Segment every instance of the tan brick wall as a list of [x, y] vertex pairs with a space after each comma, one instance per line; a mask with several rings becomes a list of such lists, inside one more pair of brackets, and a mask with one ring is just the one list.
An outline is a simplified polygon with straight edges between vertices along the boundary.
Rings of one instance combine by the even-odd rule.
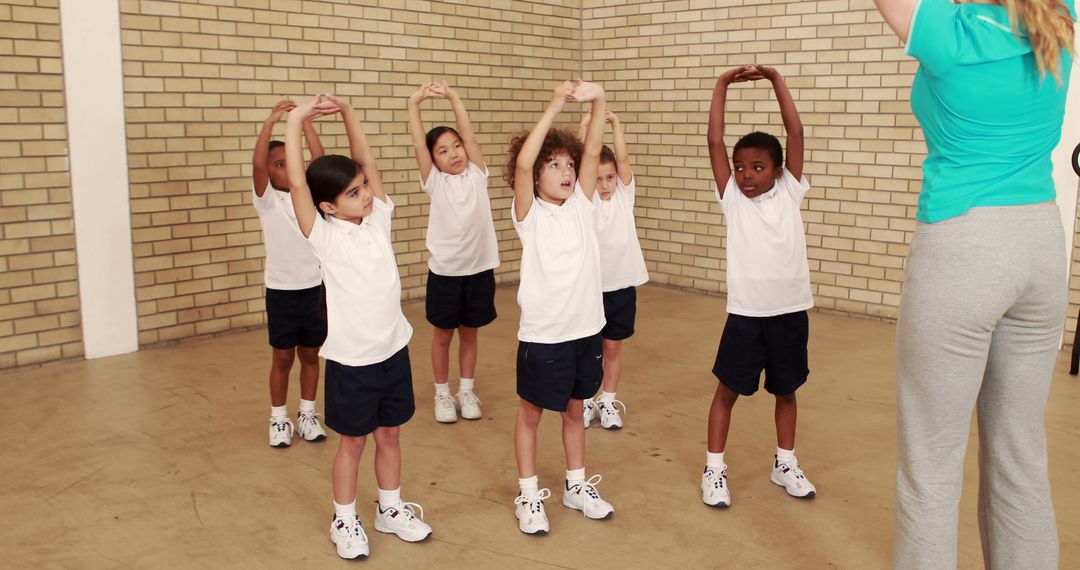
[[58, 0], [0, 0], [0, 369], [83, 355], [69, 174], [66, 156], [66, 134]]
[[[424, 245], [428, 200], [420, 190], [407, 130], [406, 98], [419, 84], [434, 79], [447, 79], [464, 97], [492, 171], [491, 188], [504, 265], [498, 271], [499, 280], [517, 279], [518, 243], [507, 214], [511, 194], [501, 179], [507, 137], [538, 117], [556, 81], [572, 77], [580, 68], [580, 11], [576, 0], [541, 3], [515, 2], [502, 9], [478, 7], [476, 3], [413, 2], [407, 3], [370, 2], [339, 3], [293, 0], [243, 0], [201, 3], [141, 0], [121, 0], [121, 16], [140, 341], [141, 345], [261, 324], [264, 320], [262, 262], [264, 254], [258, 220], [250, 202], [250, 160], [252, 147], [264, 117], [279, 99], [329, 91], [349, 96], [359, 110], [396, 205], [393, 236], [406, 298], [422, 297], [427, 255]], [[340, 121], [325, 118], [317, 127], [329, 152], [348, 152]], [[445, 101], [424, 105], [426, 122], [452, 124]], [[284, 124], [274, 131], [280, 138]]]
[[[786, 77], [807, 130], [806, 173], [813, 187], [803, 205], [813, 289], [818, 307], [886, 318], [896, 317], [903, 264], [911, 237], [925, 147], [907, 99], [916, 63], [903, 55], [895, 36], [888, 32], [870, 0], [777, 1], [744, 3], [688, 0], [619, 3], [585, 0], [583, 11], [584, 75], [603, 83], [626, 128], [639, 175], [638, 224], [653, 282], [720, 293], [726, 289], [723, 217], [714, 199], [705, 138], [708, 110], [716, 77], [730, 66], [758, 63], [777, 67]], [[729, 92], [726, 141], [730, 149], [738, 137], [755, 129], [781, 134], [779, 111], [767, 81], [755, 86], [735, 85]]]

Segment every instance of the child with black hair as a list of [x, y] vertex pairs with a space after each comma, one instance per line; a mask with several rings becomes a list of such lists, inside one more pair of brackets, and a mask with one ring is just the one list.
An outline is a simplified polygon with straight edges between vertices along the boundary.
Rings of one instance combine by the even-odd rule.
[[[402, 312], [400, 278], [391, 241], [391, 213], [395, 206], [383, 189], [381, 175], [357, 115], [345, 100], [328, 94], [298, 106], [289, 114], [286, 136], [286, 164], [297, 224], [321, 262], [326, 288], [328, 335], [319, 355], [326, 359], [325, 390], [325, 424], [342, 436], [333, 465], [333, 489], [335, 513], [329, 534], [341, 558], [361, 558], [369, 554], [368, 540], [355, 509], [357, 468], [369, 434], [373, 434], [376, 444], [374, 465], [379, 497], [374, 526], [377, 531], [394, 534], [408, 542], [422, 541], [432, 535], [418, 504], [402, 502], [400, 492], [401, 470], [400, 426], [410, 419], [415, 410], [408, 346], [413, 331]], [[305, 172], [300, 160], [302, 124], [313, 117], [341, 112], [352, 156], [328, 155], [313, 161]]]
[[[761, 371], [766, 372], [765, 389], [776, 397], [775, 415], [777, 448], [770, 481], [785, 488], [789, 495], [805, 499], [815, 496], [816, 488], [806, 479], [794, 455], [797, 406], [795, 392], [807, 379], [808, 310], [813, 305], [800, 204], [810, 185], [803, 176], [804, 154], [803, 128], [794, 102], [779, 72], [772, 68], [754, 65], [733, 68], [720, 76], [715, 85], [709, 116], [708, 147], [719, 202], [727, 223], [727, 320], [712, 371], [719, 381], [709, 413], [707, 462], [702, 478], [703, 501], [709, 506], [728, 507], [731, 503], [724, 455], [732, 409], [739, 395], [751, 395], [757, 390]], [[731, 83], [768, 79], [775, 91], [787, 137], [787, 161], [785, 169], [781, 144], [775, 136], [756, 131], [737, 141], [729, 164], [724, 141], [724, 112], [727, 90]]]
[[[323, 288], [319, 262], [298, 229], [289, 191], [284, 143], [271, 139], [274, 125], [296, 105], [290, 99], [278, 102], [264, 122], [256, 142], [252, 158], [253, 203], [262, 227], [266, 256], [264, 272], [265, 298], [269, 343], [272, 348], [272, 363], [269, 376], [271, 407], [269, 445], [280, 449], [291, 445], [294, 428], [305, 441], [322, 441], [326, 436], [315, 411], [319, 374], [318, 351], [326, 337], [327, 325], [323, 306]], [[288, 418], [287, 399], [290, 372], [297, 356], [300, 361], [300, 384], [301, 392], [297, 426]], [[313, 160], [324, 155], [324, 150], [312, 125], [305, 121], [303, 131]]]
[[[434, 414], [438, 422], [451, 423], [456, 421], [458, 411], [464, 419], [475, 420], [481, 417], [480, 401], [473, 390], [478, 354], [478, 330], [496, 319], [494, 268], [499, 265], [499, 255], [488, 192], [488, 169], [464, 105], [457, 93], [444, 82], [423, 84], [408, 100], [410, 132], [421, 177], [421, 188], [431, 199], [426, 245], [430, 253], [426, 297], [426, 318], [434, 327], [431, 356], [435, 388]], [[425, 134], [420, 108], [421, 103], [432, 98], [446, 98], [451, 105], [458, 129], [439, 125]], [[459, 337], [459, 392], [452, 397], [449, 387], [450, 346], [456, 329]]]

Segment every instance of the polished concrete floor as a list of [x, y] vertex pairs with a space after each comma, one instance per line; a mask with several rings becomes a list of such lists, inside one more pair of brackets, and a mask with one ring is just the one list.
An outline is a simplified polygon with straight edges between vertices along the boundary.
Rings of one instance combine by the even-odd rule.
[[[727, 453], [734, 506], [721, 512], [701, 504], [698, 485], [704, 457], [706, 414], [715, 383], [709, 372], [724, 318], [724, 299], [648, 286], [640, 290], [638, 333], [625, 347], [626, 371], [619, 397], [629, 406], [623, 431], [588, 430], [587, 472], [604, 475], [598, 490], [618, 509], [614, 519], [594, 522], [561, 506], [562, 456], [558, 417], [550, 414], [541, 426], [540, 480], [554, 492], [547, 506], [553, 532], [542, 538], [521, 535], [513, 515], [516, 475], [512, 444], [517, 310], [514, 287], [498, 289], [499, 320], [483, 330], [477, 388], [486, 412], [483, 420], [444, 425], [434, 423], [428, 352], [430, 337], [421, 302], [405, 306], [416, 331], [411, 347], [418, 411], [403, 431], [404, 499], [422, 503], [435, 537], [415, 545], [372, 531], [375, 490], [369, 452], [361, 467], [358, 503], [371, 539], [372, 557], [363, 563], [379, 568], [885, 568], [891, 557], [895, 432], [893, 325], [815, 312], [811, 316], [811, 380], [800, 393], [799, 459], [820, 493], [812, 502], [792, 499], [768, 480], [774, 441], [770, 398], [764, 394], [738, 402]], [[6, 436], [0, 461], [4, 490], [0, 498], [0, 566], [15, 568], [211, 568], [234, 567], [301, 568], [342, 564], [327, 538], [331, 515], [330, 470], [337, 436], [317, 445], [297, 440], [288, 450], [267, 447], [269, 351], [262, 330], [185, 343], [107, 359], [61, 363], [4, 374]], [[1080, 495], [1073, 490], [1080, 468], [1080, 380], [1067, 375], [1067, 354], [1059, 354], [1047, 417], [1051, 471], [1064, 568], [1080, 568]], [[960, 567], [982, 567], [976, 519], [974, 453], [970, 453], [960, 525]], [[289, 409], [295, 415], [299, 395], [294, 380]]]

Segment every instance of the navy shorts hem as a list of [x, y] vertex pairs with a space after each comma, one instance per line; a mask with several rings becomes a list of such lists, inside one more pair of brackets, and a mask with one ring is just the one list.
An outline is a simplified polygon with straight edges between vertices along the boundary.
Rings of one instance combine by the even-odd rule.
[[751, 317], [729, 314], [721, 339], [712, 371], [719, 381], [732, 390], [746, 396], [754, 394], [759, 388], [761, 373], [765, 372], [764, 389], [773, 395], [790, 395], [807, 382], [809, 372], [807, 346], [809, 329], [807, 311], [768, 317]]
[[604, 339], [616, 341], [630, 338], [635, 332], [634, 328], [636, 319], [636, 287], [629, 287], [621, 289], [603, 293], [603, 304], [606, 323], [600, 333]]
[[268, 339], [270, 346], [276, 349], [291, 349], [297, 347], [318, 348], [324, 343], [327, 333], [327, 326], [324, 289], [321, 284], [315, 287], [301, 290], [290, 290], [266, 289], [265, 303], [267, 316], [267, 325]]
[[426, 288], [425, 311], [426, 320], [434, 327], [444, 329], [455, 329], [461, 326], [476, 328], [488, 325], [498, 317], [494, 301], [496, 285], [493, 268], [473, 275], [463, 276], [443, 276], [435, 274], [429, 270]]
[[398, 427], [409, 421], [415, 413], [415, 403], [409, 354], [406, 346], [384, 361], [364, 366], [349, 366], [330, 360], [326, 361], [324, 384], [324, 417], [327, 427], [341, 435], [358, 437], [368, 435], [380, 427]]
[[603, 378], [602, 345], [601, 335], [597, 333], [588, 337], [554, 344], [519, 342], [517, 357], [517, 395], [522, 399], [541, 408], [559, 412], [566, 412], [571, 399], [583, 400], [593, 397], [600, 388]]

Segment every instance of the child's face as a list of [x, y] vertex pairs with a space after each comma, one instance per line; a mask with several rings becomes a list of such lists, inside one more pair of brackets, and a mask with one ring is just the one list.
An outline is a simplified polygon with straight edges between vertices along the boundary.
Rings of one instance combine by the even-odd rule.
[[615, 163], [601, 163], [599, 167], [596, 190], [599, 194], [602, 200], [610, 200], [616, 189], [617, 169]]
[[450, 174], [459, 174], [465, 171], [468, 165], [468, 158], [462, 141], [459, 136], [450, 131], [445, 131], [437, 140], [432, 149], [432, 156], [435, 166], [442, 172]]
[[267, 168], [271, 185], [278, 190], [285, 191], [289, 191], [289, 183], [285, 165], [285, 148], [282, 144], [270, 150], [269, 155]]
[[769, 152], [765, 149], [749, 147], [736, 150], [733, 155], [733, 175], [740, 190], [748, 198], [753, 198], [771, 190], [776, 180], [782, 176], [782, 167], [775, 164]]
[[371, 213], [373, 205], [373, 193], [368, 184], [367, 179], [362, 172], [353, 179], [343, 192], [339, 193], [333, 202], [323, 202], [318, 205], [324, 212], [337, 218], [358, 224]]
[[565, 200], [569, 198], [573, 192], [577, 176], [575, 163], [569, 153], [559, 150], [545, 160], [541, 168], [539, 178], [536, 184], [537, 194], [544, 201], [558, 205], [562, 205]]

